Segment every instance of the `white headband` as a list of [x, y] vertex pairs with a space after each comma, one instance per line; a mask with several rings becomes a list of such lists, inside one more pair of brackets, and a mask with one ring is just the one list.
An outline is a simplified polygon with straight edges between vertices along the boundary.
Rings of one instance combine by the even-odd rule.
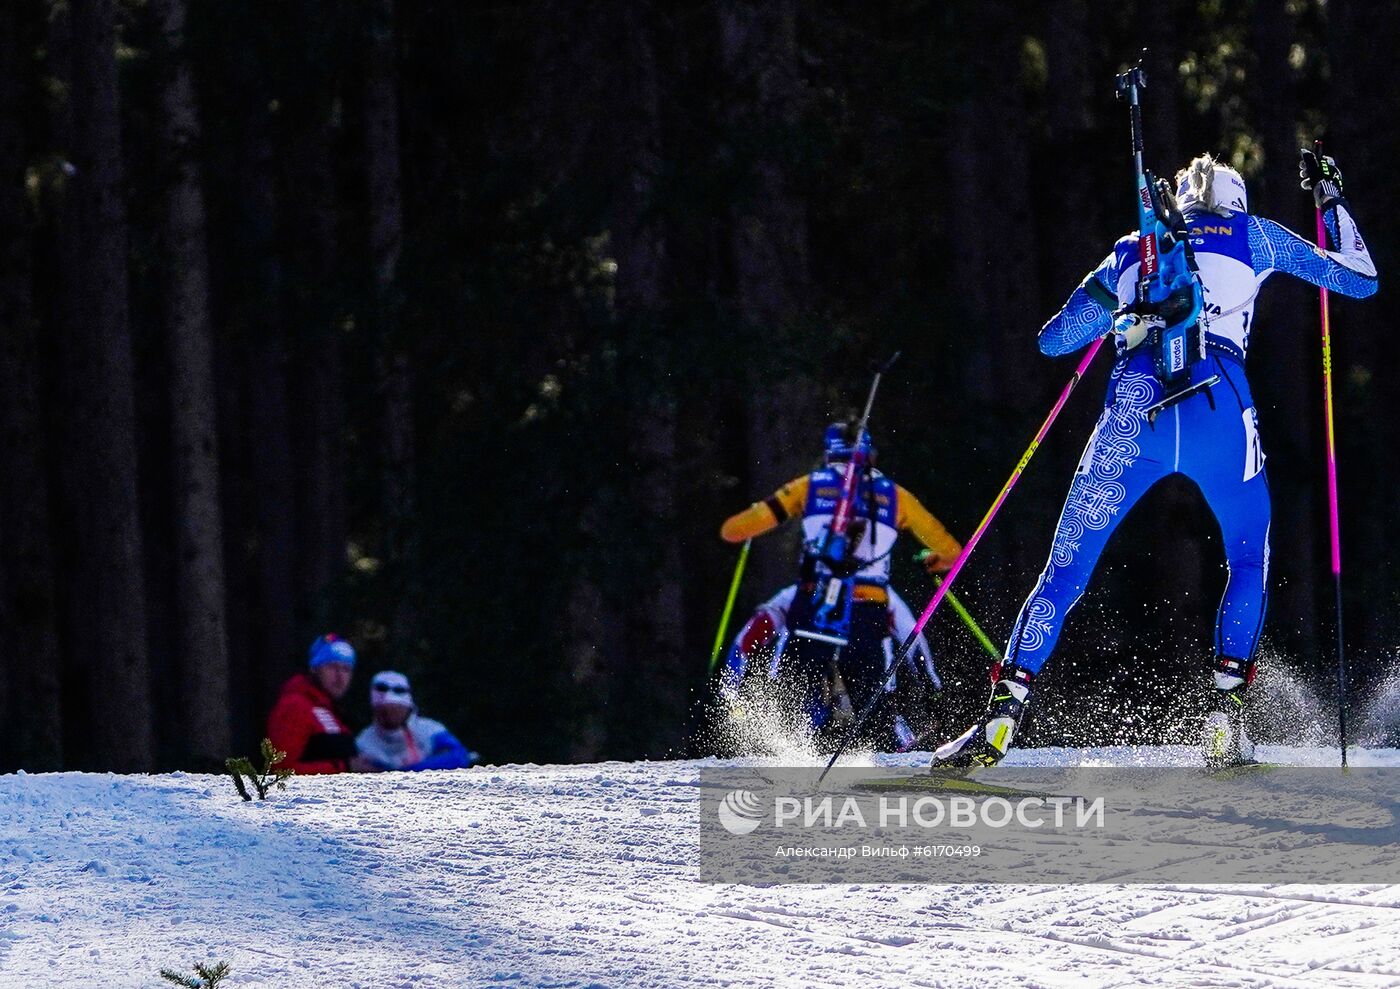
[[414, 704], [408, 679], [405, 675], [394, 671], [382, 671], [373, 677], [370, 685], [371, 705], [374, 707], [390, 705], [396, 705], [412, 708]]

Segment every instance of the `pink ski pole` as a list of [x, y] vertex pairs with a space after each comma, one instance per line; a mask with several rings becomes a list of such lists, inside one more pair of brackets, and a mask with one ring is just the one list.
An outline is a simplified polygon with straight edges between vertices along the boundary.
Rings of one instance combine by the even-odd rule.
[[[1325, 433], [1331, 549], [1331, 569], [1334, 579], [1335, 593], [1338, 677], [1339, 738], [1342, 768], [1347, 768], [1347, 737], [1346, 718], [1347, 696], [1347, 671], [1344, 649], [1339, 518], [1332, 374], [1332, 365], [1328, 289], [1320, 287], [1320, 296]], [[1327, 232], [1322, 209], [1316, 209], [1316, 233], [1319, 250], [1327, 249]], [[1324, 161], [1321, 141], [1315, 141], [1314, 154], [1320, 167]]]
[[885, 692], [888, 685], [934, 612], [949, 592], [955, 580], [1022, 474], [1072, 393], [1106, 340], [1106, 336], [1098, 339], [1091, 345], [1002, 489], [940, 584], [892, 661], [890, 671], [881, 687], [872, 694], [847, 732], [818, 779], [818, 786], [863, 725]]

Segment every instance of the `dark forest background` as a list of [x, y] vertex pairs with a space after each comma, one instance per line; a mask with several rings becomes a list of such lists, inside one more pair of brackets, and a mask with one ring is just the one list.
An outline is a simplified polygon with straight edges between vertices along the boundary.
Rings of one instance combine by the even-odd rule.
[[[1396, 314], [1387, 299], [1396, 250], [1400, 3], [1353, 0], [1085, 2], [463, 2], [430, 0], [5, 0], [0, 13], [0, 769], [203, 767], [254, 744], [275, 691], [321, 631], [340, 630], [361, 650], [352, 711], [372, 670], [391, 665], [414, 676], [419, 703], [492, 761], [584, 760], [700, 752], [709, 646], [736, 554], [716, 538], [721, 519], [813, 464], [824, 424], [860, 402], [870, 360], [904, 349], [873, 418], [883, 465], [965, 540], [1074, 366], [1038, 355], [1034, 332], [1134, 219], [1125, 112], [1113, 100], [1112, 77], [1148, 45], [1148, 164], [1167, 174], [1206, 149], [1232, 160], [1250, 180], [1251, 207], [1308, 235], [1313, 205], [1295, 177], [1299, 142], [1325, 134], [1382, 274], [1376, 302], [1333, 302], [1349, 637], [1359, 704], [1395, 657], [1400, 589], [1390, 538], [1400, 527]], [[1191, 485], [1165, 486], [1127, 520], [1061, 643], [1041, 708], [1102, 693], [1107, 714], [1086, 727], [1046, 720], [1040, 739], [1095, 740], [1135, 722], [1148, 738], [1175, 730], [1149, 714], [1200, 685], [1224, 569], [1217, 529]], [[1274, 497], [1273, 592], [1265, 655], [1329, 697], [1331, 644], [1316, 292], [1281, 279], [1263, 292], [1250, 364]], [[1068, 477], [1100, 403], [1107, 358], [1076, 395], [960, 582], [962, 597], [1000, 640], [1043, 561]], [[985, 659], [947, 614], [935, 618], [950, 729], [985, 699]], [[737, 616], [793, 578], [795, 542], [776, 535], [757, 542]], [[895, 578], [917, 608], [933, 588], [901, 550]]]

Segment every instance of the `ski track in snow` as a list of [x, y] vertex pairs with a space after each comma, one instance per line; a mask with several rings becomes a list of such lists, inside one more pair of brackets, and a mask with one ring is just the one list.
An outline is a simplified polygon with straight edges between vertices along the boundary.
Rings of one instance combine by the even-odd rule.
[[[230, 960], [228, 989], [308, 987], [904, 987], [1313, 987], [1348, 989], [1400, 986], [1400, 886], [1113, 886], [904, 885], [745, 887], [697, 883], [696, 769], [713, 761], [476, 768], [470, 771], [296, 779], [265, 803], [242, 803], [226, 779], [206, 776], [20, 775], [0, 777], [0, 986], [156, 987], [162, 966], [187, 970], [193, 961]], [[1189, 764], [1189, 749], [1033, 750], [1014, 754], [1015, 764]], [[1262, 757], [1295, 764], [1335, 764], [1335, 750], [1265, 749]], [[1400, 765], [1400, 750], [1357, 751], [1354, 764]], [[882, 764], [924, 765], [926, 756], [877, 757]]]

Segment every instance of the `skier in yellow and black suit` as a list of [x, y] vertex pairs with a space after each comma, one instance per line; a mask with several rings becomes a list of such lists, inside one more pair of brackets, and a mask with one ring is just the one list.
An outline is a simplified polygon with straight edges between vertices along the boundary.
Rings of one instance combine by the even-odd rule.
[[[832, 645], [796, 634], [812, 616], [816, 592], [833, 574], [820, 558], [855, 443], [854, 427], [838, 422], [826, 428], [824, 467], [788, 483], [766, 499], [725, 520], [720, 534], [725, 540], [736, 544], [774, 529], [790, 518], [800, 517], [804, 536], [804, 550], [798, 588], [773, 672], [779, 676], [796, 676], [803, 685], [804, 703], [813, 726], [820, 729], [862, 707], [886, 679], [890, 656], [884, 648], [889, 634], [889, 596], [890, 554], [901, 531], [911, 532], [930, 552], [924, 563], [931, 574], [945, 573], [963, 548], [915, 496], [874, 468], [874, 448], [869, 468], [859, 480], [847, 543], [860, 568], [855, 572], [849, 643], [837, 652]], [[877, 718], [867, 741], [886, 744], [894, 717]]]

